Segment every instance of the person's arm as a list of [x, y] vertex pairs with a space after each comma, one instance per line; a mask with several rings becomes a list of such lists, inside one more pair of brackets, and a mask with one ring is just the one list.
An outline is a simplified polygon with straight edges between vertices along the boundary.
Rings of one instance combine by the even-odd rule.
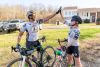
[[45, 18], [43, 18], [43, 22], [45, 22], [52, 18], [57, 14], [55, 13]]
[[26, 30], [26, 24], [24, 24], [20, 29], [20, 30], [17, 40], [17, 44], [19, 44], [21, 40], [23, 34]]
[[[65, 25], [70, 26], [70, 23], [66, 20], [65, 19], [64, 24], [67, 24]], [[70, 20], [70, 22], [71, 22], [71, 21]]]
[[64, 38], [63, 40], [60, 40], [60, 42], [68, 42], [68, 39]]
[[24, 32], [20, 32], [17, 39], [17, 44], [19, 44], [21, 40], [22, 36]]
[[43, 22], [45, 22], [52, 18], [58, 14], [61, 13], [61, 6], [58, 11], [55, 13], [51, 15], [46, 17], [47, 18], [43, 18]]

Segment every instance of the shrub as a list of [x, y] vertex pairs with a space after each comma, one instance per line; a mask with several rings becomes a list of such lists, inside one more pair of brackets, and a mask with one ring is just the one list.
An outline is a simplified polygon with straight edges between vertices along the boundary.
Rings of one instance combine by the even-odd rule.
[[86, 19], [85, 18], [84, 23], [90, 23], [90, 19]]
[[100, 25], [100, 18], [97, 18], [96, 22], [97, 20], [96, 25]]
[[100, 22], [100, 18], [96, 18], [98, 19], [95, 21]]

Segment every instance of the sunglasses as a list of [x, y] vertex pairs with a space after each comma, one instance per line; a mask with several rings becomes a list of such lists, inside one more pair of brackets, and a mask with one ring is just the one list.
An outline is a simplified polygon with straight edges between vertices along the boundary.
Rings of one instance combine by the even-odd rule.
[[28, 16], [33, 16], [33, 14], [32, 14]]
[[34, 13], [32, 14], [28, 15], [30, 16], [35, 16], [37, 14]]

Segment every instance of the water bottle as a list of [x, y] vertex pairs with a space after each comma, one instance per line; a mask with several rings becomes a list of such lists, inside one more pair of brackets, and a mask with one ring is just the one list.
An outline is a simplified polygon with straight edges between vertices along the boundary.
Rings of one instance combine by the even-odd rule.
[[60, 50], [56, 50], [56, 55], [60, 55], [58, 56], [62, 55], [62, 51]]

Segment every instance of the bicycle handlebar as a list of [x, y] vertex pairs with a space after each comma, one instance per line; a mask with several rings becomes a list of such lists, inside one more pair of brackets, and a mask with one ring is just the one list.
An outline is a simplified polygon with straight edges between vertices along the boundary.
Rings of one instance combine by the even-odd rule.
[[37, 40], [41, 40], [43, 42], [47, 41], [46, 40], [46, 36], [44, 36], [41, 38]]
[[[20, 52], [21, 50], [21, 46], [19, 45], [20, 46], [16, 47], [11, 46], [11, 52], [15, 51], [16, 52]], [[42, 38], [38, 39], [38, 42], [40, 39], [43, 43], [44, 42], [46, 41], [46, 37], [44, 35]]]
[[66, 46], [61, 45], [61, 41], [62, 42], [68, 42], [68, 39], [65, 39], [62, 41], [59, 39], [58, 38], [58, 42], [60, 46], [62, 49], [63, 50], [67, 49]]
[[61, 42], [68, 42], [68, 39], [63, 38], [65, 39], [61, 41], [62, 40], [58, 39], [58, 42], [61, 47]]
[[20, 47], [18, 48], [11, 46], [11, 52], [15, 51], [16, 52], [20, 52], [21, 47], [20, 49]]
[[59, 39], [58, 38], [58, 42], [61, 47], [62, 45], [61, 44], [61, 40]]

